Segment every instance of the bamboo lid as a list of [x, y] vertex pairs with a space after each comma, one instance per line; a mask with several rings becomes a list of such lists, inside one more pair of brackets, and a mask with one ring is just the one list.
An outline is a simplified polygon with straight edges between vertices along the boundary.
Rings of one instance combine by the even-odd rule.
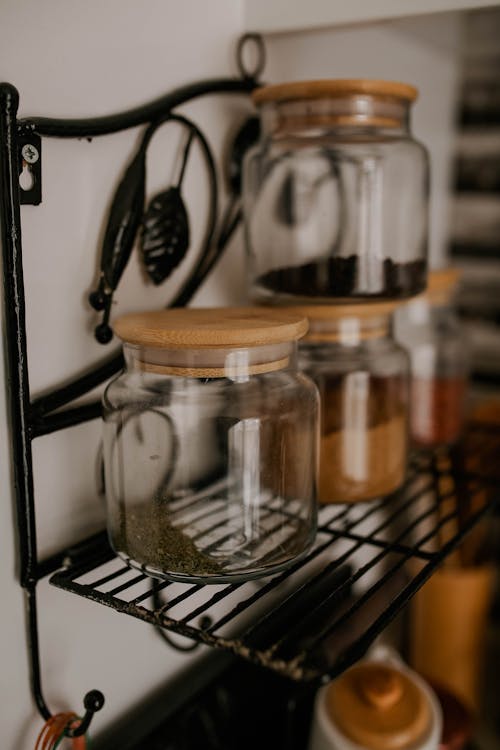
[[345, 305], [297, 305], [287, 306], [286, 308], [297, 315], [301, 315], [312, 320], [340, 320], [343, 318], [360, 318], [364, 320], [392, 315], [394, 311], [404, 303], [397, 300], [392, 300], [384, 302], [372, 302], [359, 304]]
[[281, 102], [305, 99], [332, 98], [338, 98], [353, 95], [365, 95], [383, 98], [397, 99], [408, 102], [414, 102], [418, 95], [418, 89], [408, 84], [390, 81], [366, 79], [326, 79], [322, 80], [301, 81], [271, 85], [258, 88], [252, 93], [252, 98], [255, 104], [259, 105], [270, 102]]
[[357, 318], [363, 320], [368, 320], [372, 318], [383, 317], [391, 315], [404, 302], [392, 300], [390, 301], [376, 302], [353, 304], [300, 305], [288, 306], [285, 309], [297, 315], [301, 315], [307, 318], [311, 321], [337, 321], [348, 318]]
[[400, 306], [403, 302], [392, 300], [370, 303], [327, 305], [302, 305], [287, 307], [289, 311], [305, 316], [309, 321], [309, 329], [305, 337], [305, 341], [313, 343], [338, 342], [350, 344], [386, 336], [389, 330], [389, 318], [396, 308]]
[[364, 663], [351, 668], [331, 684], [327, 692], [326, 701], [327, 712], [333, 722], [343, 734], [356, 743], [371, 750], [403, 750], [415, 747], [419, 740], [423, 740], [430, 730], [432, 721], [431, 707], [426, 696], [417, 684], [405, 673], [385, 664], [377, 663]]
[[144, 347], [172, 349], [210, 349], [239, 347], [251, 347], [295, 341], [307, 333], [308, 323], [304, 316], [282, 309], [258, 308], [177, 308], [151, 312], [128, 314], [117, 319], [115, 323], [115, 333], [126, 343]]
[[445, 268], [429, 272], [428, 277], [428, 283], [426, 293], [431, 296], [447, 293], [451, 293], [458, 284], [462, 275], [459, 269], [452, 267]]

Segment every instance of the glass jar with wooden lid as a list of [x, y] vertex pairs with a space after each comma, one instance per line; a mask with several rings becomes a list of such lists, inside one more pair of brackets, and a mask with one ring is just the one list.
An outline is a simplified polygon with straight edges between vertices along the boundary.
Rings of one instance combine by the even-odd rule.
[[104, 395], [105, 470], [109, 536], [114, 550], [131, 565], [159, 578], [210, 583], [242, 580], [278, 571], [306, 552], [315, 535], [318, 396], [314, 383], [297, 371], [296, 352], [298, 339], [308, 330], [305, 317], [281, 310], [235, 309], [177, 309], [124, 316], [116, 321], [115, 330], [124, 343], [125, 371], [109, 384]]
[[461, 436], [465, 414], [469, 364], [467, 341], [455, 307], [454, 298], [460, 279], [459, 269], [448, 267], [429, 272], [428, 286], [425, 294], [419, 296], [400, 308], [395, 317], [395, 333], [401, 344], [407, 348], [411, 358], [411, 408], [410, 433], [415, 444], [422, 447], [432, 447], [455, 443]]
[[428, 158], [426, 149], [411, 135], [410, 109], [418, 94], [414, 86], [394, 82], [362, 79], [305, 81], [258, 88], [252, 95], [261, 117], [261, 140], [246, 156], [243, 179], [244, 216], [251, 291], [255, 300], [269, 304], [294, 304], [294, 300], [320, 302], [335, 300], [390, 299], [410, 297], [424, 289], [426, 281], [428, 214]]
[[369, 500], [390, 494], [398, 489], [404, 481], [406, 473], [408, 446], [408, 393], [409, 359], [404, 349], [396, 343], [391, 334], [391, 318], [397, 302], [379, 302], [362, 305], [317, 305], [293, 308], [309, 318], [309, 330], [299, 346], [299, 368], [313, 379], [319, 388], [321, 403], [321, 427], [318, 495], [320, 503], [351, 503]]

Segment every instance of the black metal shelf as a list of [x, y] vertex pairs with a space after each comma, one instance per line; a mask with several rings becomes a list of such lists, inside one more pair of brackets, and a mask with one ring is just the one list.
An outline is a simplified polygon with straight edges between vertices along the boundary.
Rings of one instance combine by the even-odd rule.
[[[497, 479], [491, 472], [500, 449], [500, 429], [478, 425], [470, 429], [464, 443], [452, 449], [413, 454], [405, 486], [393, 496], [370, 503], [325, 506], [320, 512], [320, 522], [316, 542], [307, 557], [276, 576], [249, 582], [221, 585], [185, 584], [154, 580], [142, 572], [130, 568], [107, 547], [86, 561], [68, 565], [49, 579], [56, 586], [211, 647], [226, 650], [299, 682], [319, 682], [334, 677], [363, 655], [368, 647], [428, 578], [495, 503]], [[474, 548], [474, 536], [466, 547]]]

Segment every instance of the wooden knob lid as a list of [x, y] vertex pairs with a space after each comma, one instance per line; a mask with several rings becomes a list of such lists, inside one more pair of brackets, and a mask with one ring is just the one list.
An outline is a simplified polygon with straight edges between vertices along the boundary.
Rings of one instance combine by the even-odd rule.
[[370, 750], [406, 750], [413, 747], [428, 734], [431, 726], [431, 709], [427, 697], [409, 675], [392, 667], [383, 664], [367, 662], [356, 666], [346, 672], [329, 687], [326, 698], [327, 713], [333, 722], [344, 735], [354, 742]]
[[399, 673], [383, 666], [378, 666], [373, 669], [367, 671], [362, 681], [359, 685], [359, 692], [369, 706], [382, 711], [391, 708], [401, 699], [404, 687], [403, 682]]
[[307, 332], [308, 324], [304, 316], [281, 309], [240, 307], [242, 308], [179, 308], [125, 315], [117, 319], [114, 326], [116, 334], [126, 343], [144, 347], [172, 349], [242, 348], [284, 343], [299, 339]]

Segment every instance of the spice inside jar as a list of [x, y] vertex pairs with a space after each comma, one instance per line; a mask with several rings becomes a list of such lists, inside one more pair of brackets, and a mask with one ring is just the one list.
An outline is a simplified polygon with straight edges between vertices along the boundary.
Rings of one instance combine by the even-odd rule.
[[413, 442], [420, 447], [432, 447], [454, 443], [460, 438], [463, 427], [468, 380], [468, 366], [467, 343], [455, 309], [453, 299], [460, 277], [457, 269], [445, 268], [430, 273], [427, 292], [400, 308], [395, 317], [395, 331], [398, 339], [409, 351], [411, 362], [411, 374], [410, 429]]
[[390, 319], [396, 303], [375, 303], [368, 305], [297, 307], [308, 316], [310, 324], [309, 334], [301, 341], [299, 367], [317, 383], [321, 400], [321, 430], [318, 496], [321, 503], [350, 503], [369, 500], [392, 493], [399, 488], [405, 479], [408, 447], [408, 357], [404, 350], [390, 337]]
[[158, 578], [205, 583], [220, 583], [243, 580], [281, 570], [306, 552], [314, 537], [316, 526], [316, 486], [318, 395], [313, 382], [296, 371], [296, 341], [308, 329], [305, 317], [283, 311], [266, 311], [250, 308], [171, 310], [125, 316], [117, 321], [114, 329], [124, 343], [126, 370], [107, 387], [104, 398], [106, 493], [110, 541], [117, 554], [132, 566]]

